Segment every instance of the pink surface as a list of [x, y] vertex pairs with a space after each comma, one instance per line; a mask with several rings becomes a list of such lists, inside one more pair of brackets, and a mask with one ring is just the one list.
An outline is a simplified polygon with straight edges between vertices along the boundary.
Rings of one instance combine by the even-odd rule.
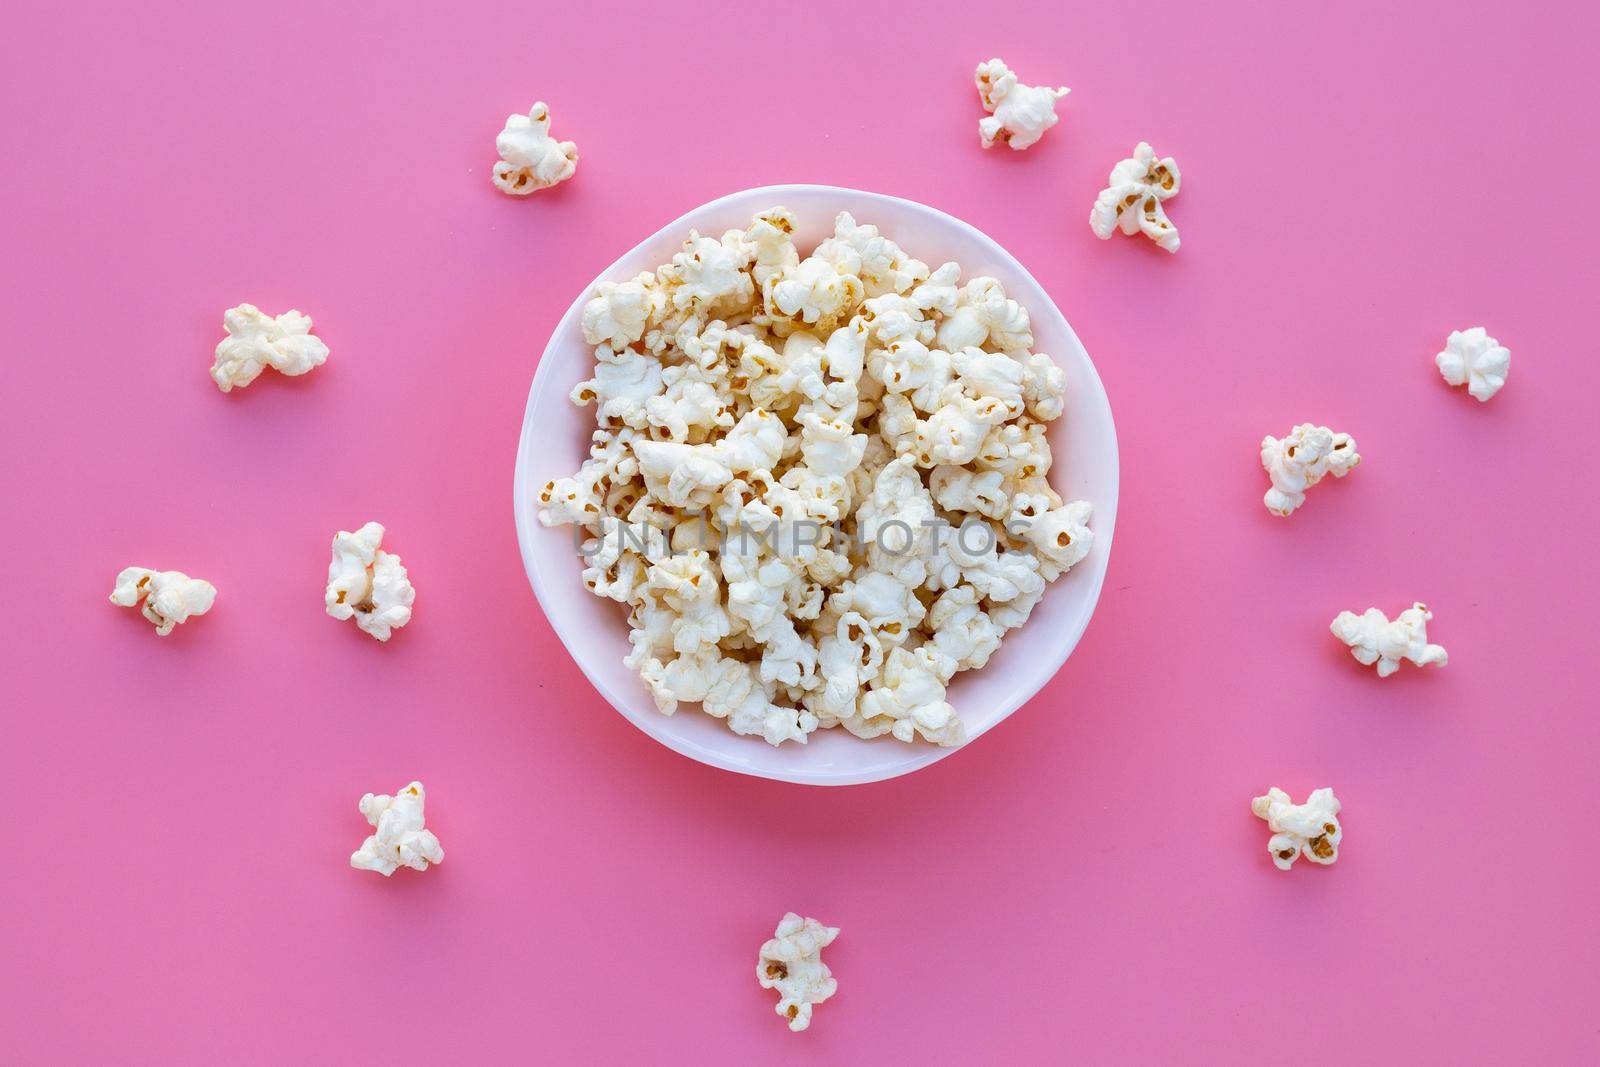
[[[594, 29], [585, 6], [162, 5], [13, 11], [0, 50], [10, 123], [3, 182], [8, 608], [4, 613], [6, 861], [0, 867], [0, 1058], [7, 1062], [562, 1061], [1035, 1061], [1594, 1062], [1597, 852], [1587, 840], [1600, 727], [1595, 718], [1592, 415], [1600, 378], [1587, 181], [1596, 171], [1592, 6], [1358, 3], [1307, 16], [1273, 4], [1154, 2], [1134, 8], [1012, 4], [990, 18], [954, 4], [891, 17], [851, 2], [618, 13]], [[1044, 693], [968, 751], [904, 780], [827, 792], [720, 774], [661, 749], [600, 701], [553, 638], [522, 577], [507, 499], [516, 434], [535, 354], [580, 283], [662, 221], [730, 189], [793, 180], [856, 186], [920, 199], [970, 221], [1010, 248], [1056, 296], [1097, 362], [1119, 419], [1124, 477], [1116, 550], [1102, 607], [1077, 652]], [[330, 534], [370, 518], [386, 522], [420, 589], [416, 621], [385, 647], [321, 614]], [[242, 300], [311, 312], [334, 355], [323, 370], [222, 397], [206, 375], [223, 308]], [[1181, 254], [1093, 239], [1084, 218], [1108, 168], [1143, 136], [1182, 163]], [[788, 1034], [753, 978], [755, 950], [789, 907], [844, 927], [828, 957], [842, 989], [805, 1036]], [[1305, 418], [1354, 432], [1368, 461], [1284, 523], [1262, 509], [1256, 442]], [[1268, 786], [1335, 786], [1346, 804], [1344, 854], [1333, 869], [1273, 870], [1247, 799]], [[979, 150], [971, 66], [997, 53], [1032, 80], [1072, 85], [1061, 125], [1027, 154]], [[1428, 601], [1452, 665], [1378, 681], [1325, 633], [1335, 611]], [[422, 777], [448, 862], [387, 880], [345, 866], [365, 832], [356, 799]], [[486, 180], [501, 119], [542, 96], [583, 154], [577, 178], [554, 194], [512, 202]], [[217, 583], [217, 608], [164, 641], [105, 600], [117, 569], [132, 562], [185, 569]], [[1482, 322], [1516, 353], [1510, 385], [1487, 406], [1443, 386], [1430, 361], [1449, 331]]]

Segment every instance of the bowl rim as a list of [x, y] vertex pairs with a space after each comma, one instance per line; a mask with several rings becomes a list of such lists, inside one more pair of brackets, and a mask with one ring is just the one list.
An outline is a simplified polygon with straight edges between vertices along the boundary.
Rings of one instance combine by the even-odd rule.
[[[519, 550], [528, 580], [541, 610], [566, 651], [592, 685], [621, 716], [657, 742], [694, 761], [739, 774], [802, 785], [841, 786], [884, 781], [923, 769], [966, 749], [1034, 697], [1057, 674], [1078, 645], [1097, 609], [1109, 565], [1120, 491], [1120, 451], [1110, 401], [1097, 367], [1071, 324], [1044, 286], [999, 242], [966, 221], [920, 201], [851, 187], [806, 183], [789, 183], [736, 190], [690, 209], [625, 250], [582, 289], [550, 333], [535, 370], [524, 409], [513, 476], [513, 511]], [[1077, 628], [1058, 643], [1059, 651], [1040, 685], [1024, 695], [1012, 697], [993, 720], [972, 732], [961, 746], [948, 747], [920, 744], [921, 759], [882, 770], [754, 767], [663, 728], [673, 718], [657, 714], [652, 720], [630, 712], [627, 699], [574, 653], [574, 632], [551, 607], [533, 553], [531, 535], [542, 529], [533, 508], [527, 461], [532, 439], [534, 402], [553, 363], [551, 352], [572, 329], [598, 283], [618, 277], [618, 270], [642, 248], [694, 228], [694, 218], [734, 200], [758, 196], [775, 204], [792, 195], [836, 194], [896, 205], [933, 216], [989, 246], [994, 256], [1042, 292], [1086, 362], [1090, 389], [1079, 389], [1080, 401], [1103, 406], [1109, 434], [1110, 493], [1092, 502], [1095, 509], [1095, 555], [1100, 556]]]

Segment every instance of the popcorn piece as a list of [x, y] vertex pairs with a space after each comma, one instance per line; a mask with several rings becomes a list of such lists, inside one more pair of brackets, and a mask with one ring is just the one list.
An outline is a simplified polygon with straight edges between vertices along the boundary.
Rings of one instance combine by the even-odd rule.
[[1286, 518], [1304, 503], [1306, 490], [1320, 482], [1328, 474], [1341, 479], [1360, 462], [1355, 440], [1348, 435], [1308, 423], [1298, 425], [1284, 438], [1264, 437], [1261, 446], [1261, 462], [1273, 485], [1264, 496], [1265, 507], [1275, 515]]
[[1409, 660], [1418, 666], [1434, 665], [1445, 666], [1448, 661], [1447, 650], [1443, 646], [1427, 643], [1426, 623], [1433, 617], [1424, 604], [1418, 602], [1391, 621], [1378, 608], [1369, 608], [1360, 616], [1348, 611], [1341, 612], [1330, 625], [1331, 632], [1350, 647], [1352, 656], [1363, 665], [1376, 665], [1378, 677], [1386, 677], [1398, 671], [1401, 660]]
[[501, 158], [493, 167], [492, 181], [502, 192], [516, 196], [525, 196], [554, 186], [572, 177], [579, 157], [575, 143], [570, 141], [555, 141], [550, 135], [550, 115], [548, 105], [541, 101], [535, 103], [527, 115], [510, 115], [496, 141], [496, 149]]
[[128, 567], [118, 574], [110, 601], [118, 606], [131, 607], [139, 605], [145, 618], [154, 624], [158, 636], [167, 636], [175, 626], [208, 611], [214, 602], [217, 589], [207, 581], [191, 578], [179, 571], [158, 572], [138, 567]]
[[769, 282], [766, 300], [768, 313], [823, 330], [830, 329], [865, 297], [865, 289], [860, 277], [843, 272], [833, 263], [816, 255], [801, 262], [791, 271]]
[[313, 327], [311, 318], [293, 309], [275, 317], [266, 315], [252, 304], [244, 303], [224, 312], [224, 327], [229, 336], [218, 344], [210, 374], [222, 392], [250, 385], [267, 366], [292, 377], [304, 374], [327, 361], [329, 350], [325, 343], [310, 333]]
[[653, 274], [646, 272], [629, 281], [617, 283], [602, 283], [597, 287], [595, 297], [586, 303], [581, 314], [581, 327], [586, 340], [591, 345], [605, 344], [620, 350], [639, 341], [653, 313], [659, 312], [666, 301]]
[[673, 507], [705, 507], [710, 501], [715, 491], [726, 485], [733, 477], [733, 471], [718, 459], [716, 453], [706, 446], [639, 440], [633, 446], [648, 491], [664, 504]]
[[1100, 192], [1090, 214], [1090, 226], [1097, 237], [1107, 241], [1119, 229], [1125, 234], [1131, 235], [1142, 232], [1170, 254], [1179, 250], [1180, 242], [1178, 230], [1166, 217], [1162, 204], [1179, 193], [1181, 178], [1177, 166], [1171, 156], [1157, 161], [1150, 145], [1141, 141], [1137, 146], [1133, 157], [1120, 162], [1111, 170], [1108, 187]]
[[1028, 313], [1014, 300], [1009, 299], [998, 280], [988, 277], [979, 277], [971, 280], [962, 288], [957, 308], [940, 324], [937, 337], [940, 348], [953, 352], [966, 348], [988, 347], [993, 350], [1007, 352], [1025, 349], [1033, 344]]
[[928, 611], [927, 622], [934, 635], [932, 646], [939, 655], [939, 675], [946, 683], [958, 671], [982, 668], [1001, 643], [1003, 631], [981, 608], [977, 591], [973, 586], [961, 585], [950, 589], [940, 595]]
[[913, 652], [903, 648], [895, 648], [886, 660], [882, 675], [860, 699], [860, 716], [878, 733], [886, 729], [901, 741], [911, 741], [917, 735], [944, 747], [959, 745], [966, 740], [965, 729], [951, 705], [945, 701], [945, 689], [936, 650], [924, 645]]
[[1068, 88], [1033, 87], [1021, 84], [1014, 73], [1002, 60], [995, 58], [977, 66], [974, 77], [982, 106], [991, 115], [979, 121], [980, 140], [984, 149], [992, 148], [996, 142], [1007, 143], [1014, 150], [1023, 150], [1035, 144], [1047, 130], [1059, 121], [1055, 112], [1056, 102], [1070, 93]]
[[742, 234], [736, 232], [732, 235], [739, 239], [730, 245], [692, 232], [684, 247], [661, 272], [672, 287], [672, 299], [676, 307], [710, 311], [720, 307], [735, 307], [748, 302], [755, 286], [746, 269], [750, 263], [750, 253], [743, 247]]
[[1040, 421], [1053, 421], [1063, 415], [1065, 406], [1066, 374], [1047, 354], [1041, 352], [1025, 353], [1016, 356], [1023, 367], [1023, 397], [1028, 415]]
[[783, 452], [787, 433], [782, 422], [764, 410], [758, 408], [742, 417], [728, 434], [716, 447], [716, 455], [732, 472], [743, 473], [772, 469]]
[[1018, 493], [1012, 500], [1009, 529], [1032, 547], [1039, 557], [1041, 576], [1050, 581], [1068, 570], [1087, 555], [1093, 544], [1093, 534], [1087, 527], [1093, 507], [1085, 501], [1075, 501], [1052, 509], [1048, 498], [1038, 494]]
[[1468, 385], [1469, 394], [1481, 402], [1486, 402], [1502, 388], [1508, 376], [1511, 353], [1481, 327], [1473, 327], [1465, 331], [1455, 331], [1450, 334], [1445, 350], [1437, 354], [1435, 361], [1446, 383], [1452, 386]]
[[1343, 832], [1337, 817], [1341, 807], [1331, 788], [1317, 789], [1310, 794], [1305, 804], [1296, 805], [1284, 791], [1273, 786], [1266, 795], [1253, 798], [1251, 805], [1252, 814], [1266, 821], [1272, 833], [1267, 846], [1275, 865], [1281, 870], [1289, 870], [1301, 855], [1313, 863], [1328, 866], [1336, 861]]
[[399, 556], [381, 550], [380, 543], [386, 531], [380, 523], [369, 522], [354, 533], [339, 530], [333, 541], [325, 598], [326, 612], [335, 619], [354, 619], [359, 628], [380, 641], [387, 641], [393, 630], [404, 626], [411, 620], [415, 592]]
[[597, 406], [597, 421], [603, 427], [611, 425], [643, 429], [647, 424], [647, 400], [661, 392], [663, 380], [661, 363], [655, 356], [641, 353], [629, 348], [615, 350], [602, 344], [596, 351], [595, 376], [575, 387], [570, 395], [572, 402], [582, 407], [594, 402]]
[[920, 282], [930, 280], [927, 264], [908, 255], [892, 240], [882, 235], [876, 226], [859, 224], [848, 211], [836, 215], [834, 235], [819, 244], [813, 256], [832, 263], [842, 275], [858, 277], [864, 285], [867, 297], [875, 297], [890, 293], [905, 293]]
[[794, 1032], [804, 1031], [810, 1025], [814, 1006], [826, 1000], [837, 991], [837, 982], [820, 956], [822, 950], [833, 942], [840, 932], [839, 928], [826, 927], [816, 920], [790, 912], [778, 924], [774, 937], [761, 947], [756, 974], [762, 989], [778, 989], [780, 996], [775, 1011], [788, 1020], [789, 1029]]
[[823, 684], [805, 697], [806, 708], [815, 714], [823, 726], [830, 727], [857, 720], [858, 701], [867, 684], [881, 672], [884, 652], [883, 647], [872, 627], [858, 614], [851, 612], [839, 616], [831, 632], [818, 642], [818, 670]]
[[352, 868], [375, 871], [387, 877], [403, 865], [422, 872], [432, 864], [443, 863], [444, 853], [436, 836], [424, 826], [425, 789], [420, 781], [412, 781], [396, 795], [366, 793], [359, 802], [359, 811], [376, 830], [350, 858]]
[[752, 252], [751, 276], [758, 288], [764, 288], [769, 278], [786, 273], [799, 263], [799, 256], [792, 239], [794, 220], [789, 210], [779, 206], [757, 215], [745, 232], [745, 242]]
[[929, 484], [931, 495], [939, 508], [948, 511], [977, 513], [996, 520], [1003, 517], [1009, 507], [1009, 499], [1005, 492], [1005, 477], [998, 471], [973, 472], [964, 467], [943, 465], [935, 467], [930, 473]]

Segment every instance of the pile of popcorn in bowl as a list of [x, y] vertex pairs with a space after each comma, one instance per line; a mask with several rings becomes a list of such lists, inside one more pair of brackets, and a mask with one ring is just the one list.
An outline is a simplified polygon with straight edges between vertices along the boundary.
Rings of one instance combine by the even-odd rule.
[[582, 335], [594, 349], [593, 376], [572, 388], [572, 402], [593, 409], [596, 425], [588, 458], [575, 474], [550, 479], [538, 494], [540, 523], [577, 527], [583, 586], [625, 608], [632, 651], [626, 659], [664, 715], [693, 702], [740, 734], [803, 743], [817, 729], [841, 727], [855, 736], [958, 745], [967, 732], [945, 693], [956, 673], [983, 668], [1009, 631], [1024, 625], [1050, 583], [1093, 550], [1090, 503], [1063, 500], [1047, 481], [1053, 458], [1045, 427], [1063, 414], [1066, 377], [1046, 353], [1034, 352], [1028, 312], [992, 277], [964, 278], [957, 262], [930, 268], [876, 228], [840, 212], [831, 235], [809, 250], [795, 246], [795, 218], [774, 206], [717, 238], [692, 232], [672, 261], [630, 279], [602, 282], [581, 312]]

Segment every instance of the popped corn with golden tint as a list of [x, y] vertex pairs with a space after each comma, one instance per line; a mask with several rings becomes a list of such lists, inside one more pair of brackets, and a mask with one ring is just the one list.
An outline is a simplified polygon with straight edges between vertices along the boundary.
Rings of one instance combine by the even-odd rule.
[[1418, 666], [1436, 665], [1443, 667], [1449, 662], [1445, 647], [1428, 642], [1426, 627], [1433, 615], [1422, 602], [1416, 602], [1391, 621], [1380, 609], [1370, 608], [1360, 615], [1347, 611], [1341, 612], [1330, 625], [1331, 632], [1350, 648], [1352, 657], [1365, 666], [1375, 665], [1378, 677], [1386, 677], [1396, 672], [1402, 660], [1407, 660]]
[[359, 628], [381, 642], [388, 641], [393, 630], [405, 626], [411, 619], [415, 593], [406, 569], [399, 556], [382, 550], [380, 546], [386, 531], [380, 523], [369, 522], [355, 532], [339, 531], [334, 539], [325, 595], [325, 609], [331, 617], [342, 620], [353, 619]]
[[1264, 437], [1260, 449], [1261, 463], [1272, 484], [1264, 497], [1264, 504], [1272, 514], [1282, 517], [1290, 515], [1304, 503], [1306, 491], [1327, 476], [1342, 478], [1357, 466], [1361, 459], [1354, 439], [1349, 435], [1307, 423], [1295, 426], [1284, 438]]
[[786, 914], [777, 926], [774, 937], [765, 942], [760, 950], [756, 975], [762, 988], [778, 990], [780, 998], [775, 1008], [776, 1013], [788, 1020], [789, 1029], [794, 1032], [805, 1031], [811, 1023], [814, 1005], [824, 1002], [837, 991], [837, 981], [821, 958], [821, 951], [835, 940], [840, 932], [839, 928], [825, 926], [816, 920], [791, 912]]
[[192, 578], [178, 571], [159, 572], [137, 567], [128, 567], [118, 574], [110, 600], [113, 604], [126, 607], [139, 606], [144, 617], [155, 625], [157, 636], [167, 636], [176, 625], [186, 622], [191, 617], [205, 614], [213, 605], [217, 592], [214, 586], [205, 580]]
[[501, 158], [493, 167], [491, 178], [496, 187], [509, 195], [524, 196], [552, 187], [572, 177], [579, 157], [575, 143], [570, 141], [557, 141], [550, 135], [551, 119], [548, 104], [540, 101], [535, 103], [528, 114], [509, 116], [502, 131], [496, 138], [496, 149]]
[[1273, 787], [1264, 795], [1256, 797], [1251, 802], [1252, 813], [1267, 822], [1271, 835], [1267, 847], [1274, 863], [1280, 870], [1289, 870], [1301, 856], [1315, 864], [1330, 865], [1337, 860], [1343, 830], [1337, 818], [1341, 805], [1330, 787], [1314, 790], [1304, 804], [1296, 805], [1284, 790]]
[[424, 826], [425, 789], [420, 781], [413, 781], [394, 795], [366, 793], [357, 806], [374, 831], [350, 857], [352, 868], [375, 871], [387, 877], [403, 866], [422, 871], [443, 861], [444, 853], [438, 838]]
[[1108, 241], [1118, 230], [1128, 235], [1142, 233], [1168, 253], [1179, 251], [1180, 241], [1178, 230], [1165, 215], [1164, 202], [1178, 194], [1181, 183], [1179, 168], [1171, 157], [1157, 160], [1149, 143], [1139, 142], [1132, 157], [1117, 163], [1110, 174], [1108, 186], [1099, 193], [1090, 215], [1091, 228], [1097, 237]]
[[989, 115], [979, 122], [980, 142], [986, 150], [998, 143], [1005, 143], [1014, 150], [1023, 150], [1038, 142], [1045, 132], [1057, 123], [1056, 104], [1071, 91], [1066, 88], [1033, 87], [1020, 83], [1015, 73], [1001, 59], [995, 58], [977, 65], [974, 76], [981, 104]]

